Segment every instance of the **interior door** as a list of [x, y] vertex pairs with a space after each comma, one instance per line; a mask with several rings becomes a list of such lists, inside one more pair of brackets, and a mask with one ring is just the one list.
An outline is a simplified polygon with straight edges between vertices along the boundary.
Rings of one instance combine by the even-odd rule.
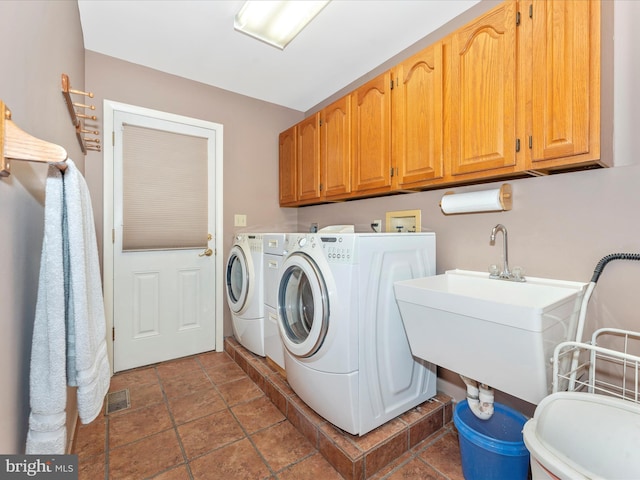
[[214, 239], [216, 235], [216, 168], [217, 142], [221, 141], [215, 130], [189, 123], [182, 117], [177, 121], [129, 112], [115, 111], [113, 117], [113, 300], [113, 358], [114, 372], [216, 349], [216, 268]]

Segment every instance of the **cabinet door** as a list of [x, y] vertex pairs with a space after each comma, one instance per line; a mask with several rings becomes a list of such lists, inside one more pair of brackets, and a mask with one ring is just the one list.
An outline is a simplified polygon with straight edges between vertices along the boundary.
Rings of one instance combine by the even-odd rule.
[[578, 163], [599, 158], [600, 152], [600, 2], [593, 0], [547, 0], [532, 2], [532, 27], [532, 119], [531, 158], [534, 169], [537, 162], [573, 157], [559, 163]]
[[346, 96], [324, 108], [321, 113], [321, 158], [323, 195], [327, 199], [348, 195], [351, 190], [351, 110], [351, 96]]
[[390, 72], [386, 72], [355, 90], [352, 94], [352, 154], [353, 163], [352, 192], [357, 193], [368, 191], [389, 191], [391, 184], [391, 125]]
[[508, 0], [481, 17], [452, 34], [450, 38], [451, 52], [450, 87], [447, 93], [447, 103], [450, 110], [449, 139], [448, 143], [451, 174], [456, 175], [493, 170], [494, 174], [507, 173], [506, 167], [513, 167], [516, 163], [516, 7], [514, 0]]
[[297, 126], [293, 126], [279, 135], [279, 179], [280, 205], [285, 206], [295, 204], [297, 200], [297, 186], [296, 165], [297, 147], [296, 149], [297, 139]]
[[320, 199], [320, 136], [319, 113], [317, 113], [297, 124], [297, 166], [298, 188], [298, 202], [307, 202]]
[[433, 45], [399, 64], [393, 71], [394, 84], [393, 95], [393, 118], [392, 128], [394, 157], [393, 162], [396, 168], [395, 187], [402, 188], [424, 184], [431, 180], [442, 178], [443, 174], [443, 68], [442, 55], [443, 47], [441, 41]]

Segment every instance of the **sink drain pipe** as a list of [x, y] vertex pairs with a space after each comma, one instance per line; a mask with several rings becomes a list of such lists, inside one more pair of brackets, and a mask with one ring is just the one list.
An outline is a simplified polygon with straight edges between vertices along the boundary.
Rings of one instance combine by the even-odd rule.
[[480, 384], [476, 381], [467, 377], [460, 375], [467, 388], [467, 401], [470, 409], [475, 416], [482, 420], [487, 420], [492, 417], [494, 410], [494, 393], [492, 388], [484, 384]]

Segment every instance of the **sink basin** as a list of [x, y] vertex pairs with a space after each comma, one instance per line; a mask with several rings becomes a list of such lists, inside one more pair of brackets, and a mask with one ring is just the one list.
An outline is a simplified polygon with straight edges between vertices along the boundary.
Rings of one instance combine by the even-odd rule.
[[443, 274], [396, 282], [393, 287], [413, 355], [535, 404], [550, 392], [551, 378], [551, 366], [549, 360], [557, 343], [574, 339], [582, 299], [587, 283], [528, 277], [524, 283], [490, 279], [488, 273], [451, 269]]

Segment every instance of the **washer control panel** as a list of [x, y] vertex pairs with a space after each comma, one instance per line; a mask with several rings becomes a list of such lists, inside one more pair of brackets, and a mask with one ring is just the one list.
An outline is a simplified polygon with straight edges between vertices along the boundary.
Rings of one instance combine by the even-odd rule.
[[263, 243], [262, 236], [258, 234], [251, 234], [247, 235], [248, 242], [250, 249], [251, 252], [260, 253], [264, 252], [263, 251]]

